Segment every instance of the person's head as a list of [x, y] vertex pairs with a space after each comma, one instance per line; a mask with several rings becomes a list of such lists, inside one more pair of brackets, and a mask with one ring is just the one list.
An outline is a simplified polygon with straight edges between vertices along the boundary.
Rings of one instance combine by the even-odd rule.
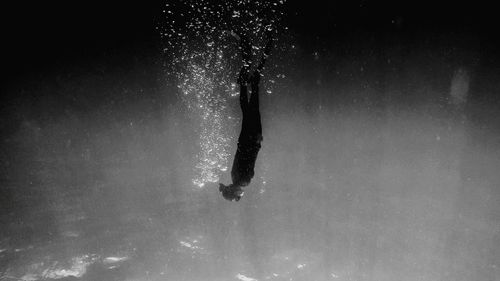
[[233, 200], [238, 201], [240, 200], [244, 193], [241, 188], [241, 186], [234, 184], [227, 185], [227, 186], [221, 183], [219, 185], [219, 191], [222, 192], [222, 195], [226, 200], [233, 201]]

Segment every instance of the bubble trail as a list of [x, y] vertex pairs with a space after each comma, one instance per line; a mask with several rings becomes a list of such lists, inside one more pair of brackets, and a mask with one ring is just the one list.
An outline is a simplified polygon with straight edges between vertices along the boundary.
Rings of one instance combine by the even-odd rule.
[[241, 65], [239, 58], [236, 39], [232, 35], [235, 31], [250, 35], [255, 43], [252, 50], [256, 56], [261, 53], [266, 31], [278, 32], [284, 1], [254, 1], [244, 0], [232, 1], [181, 0], [167, 2], [163, 10], [164, 17], [157, 28], [164, 41], [164, 53], [169, 61], [166, 65], [166, 71], [168, 75], [175, 77], [182, 101], [189, 111], [191, 116], [198, 121], [199, 152], [196, 157], [195, 174], [192, 183], [201, 188], [208, 182], [218, 182], [221, 173], [227, 171], [230, 154], [229, 151], [233, 138], [229, 133], [239, 120], [230, 116], [229, 99], [237, 95], [235, 81], [236, 73]]

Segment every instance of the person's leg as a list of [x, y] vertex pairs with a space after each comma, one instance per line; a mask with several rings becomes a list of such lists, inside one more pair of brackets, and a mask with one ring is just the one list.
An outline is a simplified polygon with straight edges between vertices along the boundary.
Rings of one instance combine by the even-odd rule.
[[242, 112], [244, 118], [249, 108], [248, 96], [247, 91], [248, 93], [247, 85], [245, 84], [240, 84], [240, 93], [239, 95], [240, 105]]
[[[259, 112], [259, 82], [254, 80], [256, 80], [259, 79], [260, 81], [260, 72], [256, 70], [252, 76], [251, 82], [252, 80], [251, 87], [251, 94], [249, 103], [249, 107], [252, 111], [256, 111]], [[254, 78], [254, 76], [258, 76], [259, 78]]]
[[251, 88], [252, 93], [251, 95], [249, 104], [251, 109], [254, 110], [259, 111], [259, 87], [261, 75], [266, 61], [269, 56], [273, 43], [271, 36], [271, 31], [266, 32], [267, 42], [260, 62], [256, 69], [250, 78]]
[[250, 43], [246, 35], [238, 34], [240, 39], [240, 43], [239, 47], [243, 61], [243, 65], [240, 71], [238, 79], [238, 83], [240, 86], [240, 104], [243, 114], [243, 118], [246, 115], [249, 103], [248, 98], [248, 93], [249, 73], [251, 65], [251, 48]]
[[260, 113], [259, 104], [259, 89], [260, 73], [259, 71], [255, 71], [250, 79], [251, 85], [251, 94], [248, 109], [248, 113], [246, 117], [247, 121], [247, 130], [248, 134], [252, 135], [252, 137], [259, 139], [261, 138], [262, 130]]
[[243, 62], [243, 68], [247, 71], [247, 75], [250, 69], [251, 65], [251, 45], [247, 36], [245, 35], [239, 35], [240, 37], [240, 44], [239, 48], [242, 56]]
[[239, 51], [240, 51], [243, 63], [242, 67], [239, 74], [238, 80], [238, 84], [242, 85], [243, 84], [247, 84], [249, 79], [249, 74], [251, 66], [251, 46], [247, 36], [240, 34], [238, 34], [239, 40]]

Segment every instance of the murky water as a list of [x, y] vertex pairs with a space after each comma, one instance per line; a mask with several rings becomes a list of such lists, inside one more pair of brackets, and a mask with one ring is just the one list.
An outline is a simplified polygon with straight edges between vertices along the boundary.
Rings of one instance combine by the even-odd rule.
[[[256, 175], [239, 203], [225, 201], [218, 192], [217, 182], [208, 181], [201, 187], [196, 183], [203, 141], [213, 143], [209, 130], [229, 136], [228, 161], [232, 162], [239, 119], [238, 97], [224, 96], [224, 108], [206, 117], [212, 121], [203, 123], [197, 113], [187, 109], [176, 88], [151, 83], [160, 72], [148, 64], [129, 65], [127, 70], [90, 71], [32, 82], [43, 87], [11, 90], [20, 92], [19, 102], [9, 114], [15, 128], [2, 141], [0, 236], [0, 279], [5, 280], [428, 280], [500, 280], [500, 159], [498, 101], [489, 94], [499, 88], [494, 73], [483, 73], [467, 67], [439, 67], [440, 62], [429, 63], [417, 57], [396, 71], [385, 72], [371, 65], [361, 68], [347, 58], [336, 63], [335, 70], [320, 67], [300, 70], [300, 64], [290, 70], [285, 81], [270, 94], [261, 94], [264, 141], [256, 166]], [[216, 167], [214, 176], [227, 184], [230, 176], [224, 167]]]

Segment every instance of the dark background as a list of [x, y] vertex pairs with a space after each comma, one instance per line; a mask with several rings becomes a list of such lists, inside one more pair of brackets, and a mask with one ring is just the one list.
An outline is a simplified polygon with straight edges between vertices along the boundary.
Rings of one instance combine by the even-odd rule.
[[[4, 64], [9, 76], [53, 67], [58, 64], [72, 63], [98, 56], [106, 56], [113, 52], [129, 52], [133, 50], [160, 50], [159, 36], [154, 28], [160, 20], [163, 1], [82, 1], [78, 2], [54, 1], [43, 3], [36, 1], [21, 2], [10, 3], [3, 7], [2, 29]], [[499, 41], [497, 32], [498, 20], [493, 5], [480, 2], [460, 1], [416, 1], [409, 3], [401, 1], [314, 1], [306, 4], [301, 1], [290, 1], [286, 3], [285, 22], [304, 45], [314, 49], [318, 46], [333, 47], [340, 42], [357, 38], [352, 44], [361, 43], [361, 38], [370, 36], [387, 37], [409, 44], [413, 44], [437, 34], [452, 36], [462, 44], [481, 44], [480, 49], [496, 55]], [[476, 43], [468, 42], [472, 38]]]

